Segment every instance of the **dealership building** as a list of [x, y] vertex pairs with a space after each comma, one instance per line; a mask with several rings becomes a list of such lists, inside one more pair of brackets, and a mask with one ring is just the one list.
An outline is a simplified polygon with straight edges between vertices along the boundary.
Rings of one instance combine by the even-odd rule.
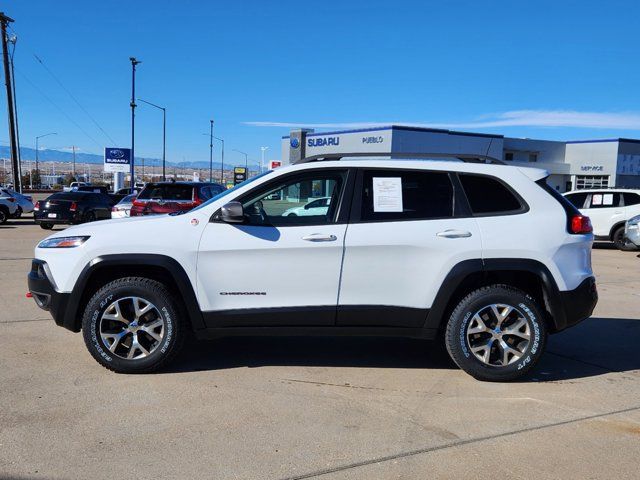
[[623, 138], [575, 141], [554, 141], [506, 137], [502, 135], [486, 134], [392, 125], [392, 126], [318, 133], [309, 129], [292, 130], [289, 136], [282, 137], [282, 164], [294, 163], [306, 158], [319, 158], [343, 155], [388, 154], [394, 158], [405, 158], [456, 154], [466, 157], [489, 157], [500, 160], [509, 165], [537, 167], [547, 170], [550, 174], [549, 183], [562, 192], [574, 189], [609, 187], [640, 188], [640, 140]]

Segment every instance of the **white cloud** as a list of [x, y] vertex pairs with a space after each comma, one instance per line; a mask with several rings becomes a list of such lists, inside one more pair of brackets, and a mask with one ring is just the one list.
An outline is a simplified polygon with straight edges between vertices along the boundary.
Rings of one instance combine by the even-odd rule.
[[483, 116], [474, 121], [449, 123], [421, 123], [400, 121], [378, 122], [315, 123], [263, 121], [248, 121], [243, 123], [247, 125], [261, 127], [310, 128], [322, 129], [327, 128], [369, 128], [393, 125], [402, 125], [429, 128], [463, 129], [474, 129], [500, 127], [516, 127], [520, 126], [533, 127], [558, 127], [629, 130], [640, 130], [640, 113], [632, 112], [584, 112], [564, 110], [518, 110]]

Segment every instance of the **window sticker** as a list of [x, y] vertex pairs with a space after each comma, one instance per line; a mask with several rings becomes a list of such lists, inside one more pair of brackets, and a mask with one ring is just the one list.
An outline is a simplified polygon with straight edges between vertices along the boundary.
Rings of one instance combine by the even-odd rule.
[[402, 185], [402, 181], [400, 177], [373, 177], [373, 212], [403, 212]]
[[603, 197], [603, 205], [613, 205], [613, 194], [604, 194]]
[[602, 194], [594, 194], [592, 197], [592, 206], [598, 205], [602, 205]]

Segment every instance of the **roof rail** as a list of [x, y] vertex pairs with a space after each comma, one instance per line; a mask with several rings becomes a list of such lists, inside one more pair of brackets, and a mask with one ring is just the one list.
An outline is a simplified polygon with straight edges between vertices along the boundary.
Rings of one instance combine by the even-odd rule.
[[399, 159], [433, 159], [446, 158], [457, 159], [467, 163], [479, 163], [505, 165], [503, 161], [487, 155], [477, 154], [445, 153], [431, 153], [381, 152], [369, 152], [367, 153], [355, 152], [339, 153], [320, 154], [302, 158], [293, 164], [301, 164], [319, 161], [339, 160], [346, 157], [389, 157]]

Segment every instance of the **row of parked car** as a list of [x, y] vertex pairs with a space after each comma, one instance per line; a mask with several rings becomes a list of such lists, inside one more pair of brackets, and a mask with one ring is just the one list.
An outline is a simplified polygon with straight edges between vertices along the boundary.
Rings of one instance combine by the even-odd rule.
[[224, 186], [215, 183], [195, 182], [156, 182], [147, 184], [138, 192], [131, 194], [129, 188], [110, 193], [107, 188], [102, 186], [80, 185], [69, 191], [56, 193], [41, 201], [35, 203], [34, 210], [34, 220], [44, 229], [50, 229], [57, 224], [76, 224], [111, 218], [185, 212], [197, 206], [225, 190]]

